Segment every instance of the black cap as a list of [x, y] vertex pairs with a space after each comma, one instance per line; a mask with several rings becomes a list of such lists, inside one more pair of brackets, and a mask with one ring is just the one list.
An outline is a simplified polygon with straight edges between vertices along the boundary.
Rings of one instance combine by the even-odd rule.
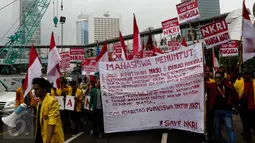
[[244, 68], [242, 71], [242, 75], [248, 74], [252, 74], [252, 70], [248, 68]]

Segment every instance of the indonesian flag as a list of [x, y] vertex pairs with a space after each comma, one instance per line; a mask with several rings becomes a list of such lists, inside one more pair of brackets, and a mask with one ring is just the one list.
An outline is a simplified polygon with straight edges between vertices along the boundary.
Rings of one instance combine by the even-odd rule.
[[26, 75], [24, 84], [25, 92], [24, 96], [25, 96], [31, 91], [32, 87], [32, 80], [35, 78], [41, 77], [42, 74], [41, 69], [42, 71], [42, 66], [40, 60], [36, 51], [33, 45], [32, 46], [30, 50], [30, 58], [28, 63], [28, 67]]
[[212, 49], [212, 62], [214, 74], [215, 74], [216, 71], [218, 71], [219, 67], [220, 66], [216, 56], [215, 57], [214, 49]]
[[61, 74], [59, 64], [61, 60], [61, 58], [59, 54], [55, 43], [54, 36], [53, 32], [52, 32], [50, 44], [50, 51], [48, 57], [47, 75], [47, 79], [49, 82], [54, 84], [54, 87], [59, 88], [60, 88], [60, 80]]
[[134, 56], [140, 52], [141, 52], [142, 48], [140, 37], [139, 29], [137, 23], [136, 18], [134, 13], [134, 17], [133, 30], [133, 54]]
[[188, 46], [184, 37], [183, 37], [181, 42], [181, 46], [188, 47]]
[[121, 31], [119, 31], [120, 38], [120, 42], [122, 47], [122, 55], [121, 55], [123, 60], [125, 61], [128, 60], [127, 55], [127, 49], [125, 48], [127, 48], [125, 44], [124, 39], [122, 35]]
[[155, 54], [156, 55], [164, 54], [165, 53], [158, 48], [154, 46], [153, 47], [153, 51]]
[[99, 70], [99, 64], [97, 63], [102, 62], [109, 62], [109, 59], [107, 46], [107, 42], [105, 42], [99, 54], [96, 58], [96, 72], [100, 71]]
[[243, 62], [244, 62], [249, 59], [253, 58], [255, 55], [255, 29], [254, 29], [251, 21], [249, 15], [249, 13], [246, 8], [245, 4], [245, 0], [243, 2], [243, 15], [242, 13], [243, 19], [243, 29], [242, 33], [243, 39], [243, 60], [242, 58]]

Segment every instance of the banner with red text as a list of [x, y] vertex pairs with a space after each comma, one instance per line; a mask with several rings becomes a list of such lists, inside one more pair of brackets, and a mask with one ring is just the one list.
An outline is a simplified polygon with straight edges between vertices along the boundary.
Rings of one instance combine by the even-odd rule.
[[200, 27], [201, 33], [205, 42], [206, 46], [208, 49], [216, 46], [219, 45], [229, 42], [231, 40], [228, 33], [228, 26], [225, 20], [226, 19], [221, 19], [223, 20], [216, 21], [206, 25]]
[[177, 5], [176, 5], [178, 16], [179, 14], [179, 23], [181, 24], [187, 22], [193, 21], [199, 19], [200, 17], [200, 15], [197, 1], [195, 0], [188, 0], [190, 1], [186, 1], [181, 3]]
[[70, 48], [70, 54], [72, 63], [73, 62], [80, 62], [84, 60], [85, 59], [84, 54], [84, 48]]
[[82, 63], [82, 75], [94, 75], [96, 71], [96, 58], [89, 58], [85, 59]]
[[67, 72], [70, 68], [70, 63], [71, 59], [70, 54], [69, 52], [61, 52], [60, 54], [59, 52], [61, 59], [60, 64], [60, 68], [61, 72]]
[[123, 61], [122, 53], [122, 49], [123, 49], [121, 44], [119, 43], [115, 43], [113, 46], [113, 61]]
[[238, 42], [236, 41], [232, 41], [221, 45], [220, 50], [223, 57], [236, 56], [238, 56], [239, 52], [238, 47]]
[[172, 52], [180, 49], [180, 43], [177, 41], [168, 41], [168, 52]]
[[179, 24], [178, 19], [179, 18], [172, 18], [174, 19], [170, 19], [162, 22], [163, 36], [165, 37], [175, 35], [177, 35], [181, 33]]
[[204, 133], [204, 86], [203, 67], [202, 44], [200, 43], [173, 52], [157, 56], [146, 58], [127, 61], [109, 62], [100, 62], [99, 67], [101, 91], [104, 113], [104, 127], [106, 133], [133, 131], [152, 129], [168, 129], [172, 128], [199, 133]]

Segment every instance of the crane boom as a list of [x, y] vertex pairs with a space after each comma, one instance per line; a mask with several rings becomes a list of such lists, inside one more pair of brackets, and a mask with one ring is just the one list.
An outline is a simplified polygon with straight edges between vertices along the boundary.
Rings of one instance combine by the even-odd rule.
[[40, 24], [41, 20], [49, 6], [51, 0], [34, 0], [34, 1], [28, 9], [28, 10], [23, 13], [22, 16], [21, 20], [20, 25], [17, 30], [12, 36], [8, 37], [9, 41], [0, 49], [0, 55], [4, 56], [4, 61], [2, 61], [6, 64], [14, 64], [19, 57], [24, 51], [25, 50], [25, 46], [28, 44], [32, 37], [34, 33]]

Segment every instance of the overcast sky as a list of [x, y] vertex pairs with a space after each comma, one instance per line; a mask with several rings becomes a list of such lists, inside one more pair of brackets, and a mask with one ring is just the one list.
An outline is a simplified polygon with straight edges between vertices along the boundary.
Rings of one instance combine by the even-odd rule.
[[[135, 12], [140, 32], [141, 31], [151, 26], [155, 28], [161, 27], [161, 21], [178, 16], [177, 15], [175, 5], [179, 3], [182, 0], [64, 0], [64, 10], [65, 11], [61, 12], [59, 7], [59, 16], [63, 15], [67, 17], [67, 21], [64, 25], [64, 44], [72, 45], [76, 44], [76, 22], [77, 18], [80, 13], [89, 14], [92, 12], [103, 11], [107, 11], [119, 13], [122, 15], [122, 29], [123, 35], [130, 34], [132, 33], [133, 25], [133, 14]], [[41, 22], [41, 44], [45, 45], [49, 45], [50, 34], [53, 30], [55, 33], [55, 38], [56, 42], [60, 41], [60, 37], [58, 41], [58, 37], [60, 36], [60, 25], [56, 28], [54, 27], [53, 20], [53, 4], [51, 3]], [[5, 34], [17, 18], [18, 14], [13, 6], [11, 6], [0, 11], [0, 39]], [[242, 4], [242, 0], [220, 0], [221, 13], [229, 12], [236, 9], [241, 8]], [[0, 8], [13, 1], [14, 0], [0, 0]], [[252, 10], [253, 4], [255, 0], [246, 0], [246, 6]], [[6, 38], [0, 41], [1, 46], [6, 42]], [[6, 35], [10, 36], [15, 29], [14, 27], [11, 32]], [[59, 0], [59, 6], [61, 1]]]

